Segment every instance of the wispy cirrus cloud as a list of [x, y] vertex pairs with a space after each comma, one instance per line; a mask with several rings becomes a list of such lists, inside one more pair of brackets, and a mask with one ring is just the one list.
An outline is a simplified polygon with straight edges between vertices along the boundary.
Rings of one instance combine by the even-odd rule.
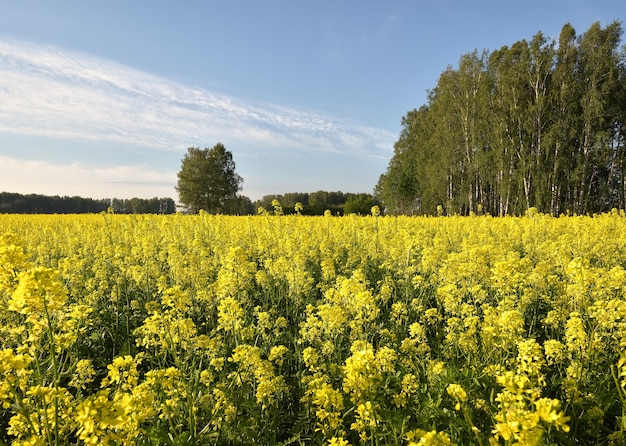
[[385, 130], [284, 105], [255, 102], [187, 85], [94, 56], [65, 50], [50, 46], [0, 39], [0, 189], [12, 192], [123, 198], [165, 196], [175, 197], [176, 170], [186, 149], [191, 146], [208, 147], [221, 140], [232, 152], [237, 162], [237, 171], [245, 178], [243, 193], [254, 200], [268, 194], [299, 191], [336, 190], [359, 192], [371, 190], [391, 155], [394, 136]]
[[391, 132], [280, 105], [254, 103], [203, 89], [190, 87], [104, 59], [47, 46], [5, 40], [0, 43], [0, 131], [24, 135], [47, 136], [101, 142], [105, 141], [164, 150], [179, 150], [188, 146], [225, 140], [250, 152], [260, 149], [278, 151], [302, 150], [308, 153], [323, 152], [362, 157], [388, 158], [394, 138]]

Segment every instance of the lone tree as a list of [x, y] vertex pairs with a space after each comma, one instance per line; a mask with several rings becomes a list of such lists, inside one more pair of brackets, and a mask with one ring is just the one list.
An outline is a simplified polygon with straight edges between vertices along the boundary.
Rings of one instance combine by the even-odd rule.
[[235, 164], [231, 152], [227, 150], [221, 142], [210, 148], [201, 149], [194, 147], [190, 147], [182, 160], [181, 169], [178, 174], [178, 183], [176, 188], [181, 202], [190, 208], [191, 212], [196, 213], [201, 209], [212, 214], [222, 213], [227, 214], [236, 212], [238, 199], [237, 192], [241, 189], [242, 177], [235, 173]]

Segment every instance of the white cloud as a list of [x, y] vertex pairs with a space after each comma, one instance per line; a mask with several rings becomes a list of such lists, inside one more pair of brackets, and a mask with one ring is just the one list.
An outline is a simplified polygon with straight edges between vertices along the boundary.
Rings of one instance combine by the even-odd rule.
[[93, 56], [58, 49], [54, 47], [0, 40], [0, 174], [2, 191], [54, 195], [77, 195], [95, 198], [121, 198], [165, 196], [175, 198], [176, 171], [183, 153], [190, 146], [208, 147], [221, 140], [234, 154], [238, 171], [245, 179], [243, 193], [254, 200], [265, 194], [322, 190], [370, 191], [391, 155], [395, 136], [383, 129], [364, 126], [346, 119], [331, 117], [282, 105], [248, 101], [199, 88], [189, 87], [173, 81]]
[[261, 149], [282, 152], [298, 150], [308, 153], [335, 153], [358, 157], [389, 158], [395, 136], [384, 130], [358, 125], [348, 120], [333, 118], [274, 104], [258, 104], [184, 85], [103, 59], [50, 47], [11, 41], [0, 41], [0, 132], [32, 136], [49, 136], [88, 141], [108, 142], [165, 150], [180, 150], [191, 145], [208, 145], [219, 141], [252, 153]]
[[0, 156], [0, 176], [5, 184], [21, 184], [24, 190], [5, 190], [9, 192], [32, 193], [47, 195], [72, 196], [76, 195], [93, 198], [130, 198], [137, 197], [150, 198], [155, 196], [164, 197], [175, 197], [173, 186], [176, 180], [176, 172], [152, 170], [140, 165], [125, 165], [109, 167], [94, 167], [86, 166], [80, 163], [64, 164], [59, 164], [43, 161], [26, 161], [7, 156]]

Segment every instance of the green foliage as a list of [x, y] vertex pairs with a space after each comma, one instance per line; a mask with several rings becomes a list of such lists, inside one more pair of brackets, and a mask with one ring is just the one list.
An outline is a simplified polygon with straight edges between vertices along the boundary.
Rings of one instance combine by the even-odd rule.
[[213, 214], [231, 214], [238, 213], [239, 208], [242, 204], [241, 200], [238, 200], [237, 193], [241, 188], [242, 179], [235, 171], [235, 164], [231, 152], [227, 150], [221, 142], [210, 148], [201, 149], [191, 146], [182, 161], [181, 169], [178, 174], [178, 183], [176, 189], [179, 194], [180, 202], [189, 207], [192, 213], [196, 213], [200, 210]]
[[457, 68], [450, 67], [442, 73], [436, 87], [430, 92], [427, 105], [407, 113], [402, 122], [402, 130], [386, 172], [380, 178], [374, 193], [383, 203], [386, 212], [394, 214], [435, 214], [439, 206], [448, 214], [488, 213], [494, 215], [523, 215], [530, 207], [555, 215], [568, 212], [591, 213], [626, 207], [626, 52], [620, 47], [621, 23], [615, 22], [603, 28], [597, 22], [579, 37], [570, 24], [565, 25], [558, 40], [548, 38], [539, 32], [529, 41], [523, 40], [489, 53], [473, 52], [462, 56]]
[[350, 194], [348, 197], [344, 206], [344, 214], [355, 214], [366, 215], [370, 213], [372, 208], [375, 204], [371, 195], [364, 193], [358, 194]]
[[114, 213], [153, 214], [170, 214], [176, 212], [176, 205], [173, 199], [169, 198], [163, 198], [161, 199], [156, 197], [151, 199], [147, 199], [133, 198], [129, 200], [127, 199], [115, 199], [111, 200], [110, 205]]
[[176, 212], [176, 205], [173, 199], [156, 197], [149, 199], [136, 198], [126, 199], [94, 199], [77, 196], [70, 197], [50, 196], [34, 194], [23, 195], [16, 193], [0, 192], [0, 213], [41, 214], [77, 214], [106, 212], [110, 207], [114, 213], [170, 214]]
[[[325, 211], [329, 210], [332, 215], [339, 215], [354, 213], [364, 215], [369, 214], [372, 206], [378, 203], [371, 194], [363, 193], [344, 193], [340, 191], [334, 191], [330, 192], [321, 190], [316, 192], [310, 193], [295, 192], [283, 194], [267, 195], [254, 203], [254, 208], [262, 208], [266, 210], [270, 210], [274, 207], [273, 203], [275, 200], [279, 202], [282, 208], [282, 212], [286, 214], [297, 213], [304, 215], [324, 215]], [[294, 210], [297, 204], [300, 211]]]

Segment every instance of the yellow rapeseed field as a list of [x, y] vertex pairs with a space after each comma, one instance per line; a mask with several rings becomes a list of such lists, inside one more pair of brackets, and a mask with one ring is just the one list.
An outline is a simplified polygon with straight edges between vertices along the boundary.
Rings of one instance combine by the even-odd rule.
[[29, 445], [104, 444], [277, 445], [445, 445], [626, 444], [626, 218], [623, 213], [555, 218], [530, 211], [525, 217], [422, 217], [262, 215], [247, 217], [201, 215], [0, 215], [0, 444]]

